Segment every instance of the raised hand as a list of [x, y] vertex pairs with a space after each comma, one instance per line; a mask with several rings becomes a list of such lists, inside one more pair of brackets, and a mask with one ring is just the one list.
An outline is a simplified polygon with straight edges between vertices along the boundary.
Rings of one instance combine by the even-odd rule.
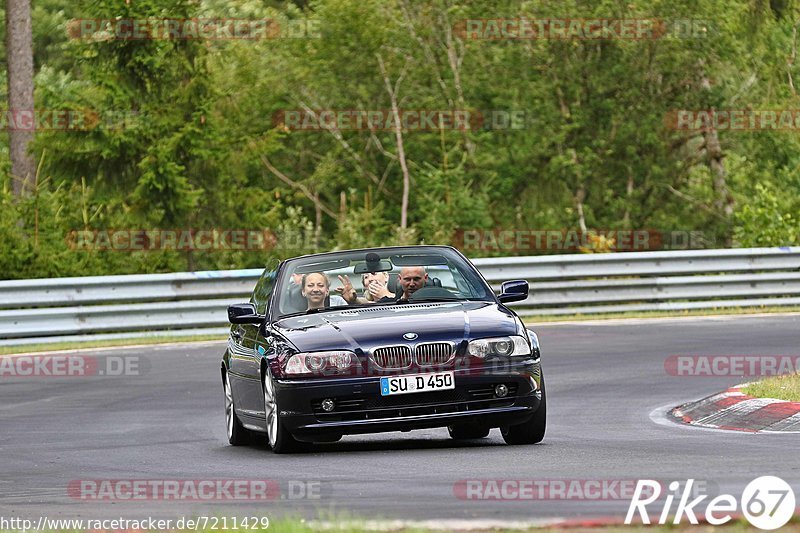
[[373, 301], [376, 301], [384, 297], [393, 297], [394, 293], [390, 292], [386, 284], [381, 283], [374, 279], [368, 286], [368, 291], [371, 296]]
[[356, 292], [348, 276], [339, 275], [338, 278], [341, 283], [342, 283], [342, 287], [336, 288], [335, 291], [339, 293], [342, 297], [348, 304], [352, 304], [356, 302], [357, 298]]

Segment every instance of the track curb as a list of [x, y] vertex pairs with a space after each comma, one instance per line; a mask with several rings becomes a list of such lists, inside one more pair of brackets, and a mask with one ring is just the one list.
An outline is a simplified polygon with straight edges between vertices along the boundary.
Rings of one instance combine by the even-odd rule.
[[800, 433], [800, 402], [793, 402], [768, 398], [755, 398], [745, 394], [740, 390], [746, 385], [738, 385], [720, 393], [675, 407], [668, 412], [669, 416], [679, 422], [694, 426], [751, 433]]

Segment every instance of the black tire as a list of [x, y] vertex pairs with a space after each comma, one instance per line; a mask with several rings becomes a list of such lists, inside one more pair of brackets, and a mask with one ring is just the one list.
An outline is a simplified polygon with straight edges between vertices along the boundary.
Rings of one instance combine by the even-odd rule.
[[241, 446], [249, 443], [250, 434], [243, 426], [237, 416], [235, 410], [235, 405], [230, 382], [227, 371], [223, 371], [223, 385], [225, 398], [226, 432], [229, 443], [233, 446]]
[[459, 440], [464, 439], [478, 439], [487, 437], [490, 431], [489, 427], [473, 424], [457, 424], [459, 425], [448, 426], [448, 431], [451, 438]]
[[546, 393], [544, 377], [542, 375], [541, 384], [541, 402], [539, 407], [531, 419], [525, 423], [504, 428], [501, 431], [504, 440], [507, 444], [514, 445], [533, 444], [541, 442], [544, 437], [546, 429]]
[[297, 441], [293, 436], [285, 427], [281, 419], [277, 396], [273, 378], [268, 368], [261, 385], [264, 394], [265, 415], [265, 419], [267, 434], [267, 444], [275, 454], [283, 454], [306, 450], [309, 446], [309, 444]]

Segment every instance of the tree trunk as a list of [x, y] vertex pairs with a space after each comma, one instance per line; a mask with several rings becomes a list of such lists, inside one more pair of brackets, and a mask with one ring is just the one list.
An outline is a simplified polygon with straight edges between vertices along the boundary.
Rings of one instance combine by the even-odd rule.
[[579, 227], [581, 232], [585, 235], [587, 231], [584, 209], [584, 204], [586, 196], [586, 190], [582, 170], [578, 159], [576, 150], [570, 147], [569, 151], [576, 174], [577, 186], [574, 197], [575, 201]]
[[407, 227], [408, 213], [410, 190], [410, 175], [406, 160], [401, 125], [396, 97], [392, 95], [391, 104], [395, 122], [395, 131], [398, 155], [403, 177], [403, 187], [401, 205], [401, 222], [400, 227], [404, 229]]
[[628, 173], [626, 191], [626, 204], [624, 213], [623, 218], [623, 227], [626, 229], [630, 229], [630, 206], [632, 202], [632, 198], [634, 189], [634, 178], [633, 173], [630, 167], [628, 169]]
[[728, 189], [726, 179], [726, 172], [723, 159], [724, 155], [719, 140], [717, 132], [712, 129], [704, 133], [706, 150], [713, 181], [713, 187], [716, 193], [714, 205], [716, 210], [728, 219], [732, 216], [734, 209], [734, 200]]
[[33, 57], [31, 11], [30, 0], [7, 0], [6, 21], [6, 50], [8, 69], [7, 73], [9, 126], [13, 119], [14, 127], [9, 127], [9, 144], [11, 164], [12, 190], [17, 199], [30, 192], [35, 169], [34, 157], [28, 152], [29, 144], [34, 139], [35, 129], [33, 90]]
[[406, 159], [402, 130], [402, 124], [399, 113], [398, 97], [399, 87], [406, 71], [405, 67], [393, 87], [390, 81], [383, 60], [379, 54], [377, 58], [387, 91], [390, 97], [391, 109], [393, 114], [395, 135], [397, 148], [397, 155], [403, 175], [403, 188], [401, 204], [401, 229], [406, 229], [408, 224], [408, 213], [410, 190], [410, 174]]
[[[726, 179], [727, 175], [724, 163], [724, 154], [721, 147], [717, 131], [712, 128], [703, 133], [707, 158], [712, 180], [712, 185], [715, 192], [714, 207], [715, 211], [725, 218], [728, 223], [731, 219], [734, 211], [734, 199], [728, 188]], [[705, 91], [711, 91], [711, 83], [707, 74], [701, 70], [700, 81], [701, 88]], [[726, 235], [726, 246], [732, 246], [732, 236], [729, 230]]]
[[587, 233], [587, 229], [584, 210], [584, 204], [586, 192], [582, 183], [576, 191], [575, 195], [576, 209], [578, 217], [578, 222], [581, 233], [584, 235]]

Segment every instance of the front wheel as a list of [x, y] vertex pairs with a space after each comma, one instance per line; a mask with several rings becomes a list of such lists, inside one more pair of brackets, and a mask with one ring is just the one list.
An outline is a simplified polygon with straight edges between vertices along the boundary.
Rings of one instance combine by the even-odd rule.
[[277, 391], [276, 392], [275, 384], [269, 369], [267, 369], [262, 383], [264, 395], [265, 418], [268, 441], [268, 443], [273, 452], [277, 454], [290, 453], [301, 450], [306, 447], [302, 443], [298, 442], [284, 426], [280, 416]]
[[528, 444], [533, 444], [541, 442], [544, 438], [546, 427], [546, 394], [544, 378], [542, 375], [541, 382], [541, 400], [540, 405], [532, 418], [525, 423], [508, 427], [501, 430], [502, 435], [506, 443], [511, 445]]

